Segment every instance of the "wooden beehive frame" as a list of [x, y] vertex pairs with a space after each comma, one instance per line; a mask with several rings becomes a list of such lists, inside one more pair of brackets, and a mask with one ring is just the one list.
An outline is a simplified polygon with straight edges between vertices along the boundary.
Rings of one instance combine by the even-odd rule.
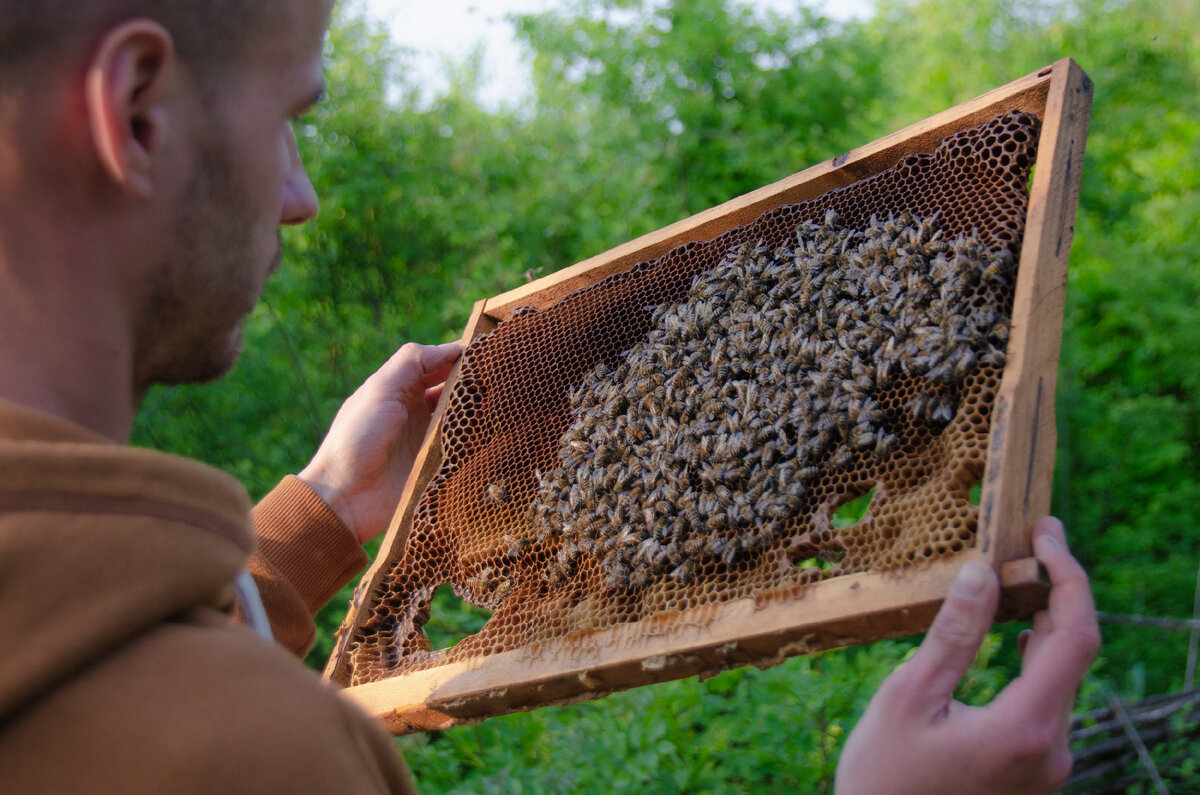
[[[907, 154], [932, 151], [944, 138], [1013, 110], [1034, 113], [1043, 121], [1019, 262], [1007, 364], [993, 410], [976, 545], [954, 557], [898, 572], [851, 574], [812, 584], [799, 596], [765, 602], [744, 599], [603, 629], [580, 641], [545, 641], [532, 647], [449, 664], [350, 688], [344, 692], [398, 733], [443, 728], [517, 710], [594, 697], [633, 686], [711, 672], [742, 664], [768, 665], [793, 654], [916, 633], [927, 628], [960, 565], [978, 557], [999, 571], [1003, 588], [1001, 618], [1026, 618], [1045, 605], [1047, 587], [1031, 551], [1032, 522], [1048, 511], [1055, 442], [1054, 397], [1066, 278], [1091, 100], [1091, 82], [1073, 60], [1064, 60], [876, 141], [475, 306], [464, 334], [464, 343], [494, 328], [520, 306], [546, 307], [581, 288], [691, 241], [708, 240], [780, 206], [807, 200], [889, 168]], [[352, 633], [367, 616], [386, 565], [402, 552], [420, 494], [442, 461], [438, 424], [451, 391], [448, 387], [376, 561], [359, 585], [325, 674], [338, 670]]]

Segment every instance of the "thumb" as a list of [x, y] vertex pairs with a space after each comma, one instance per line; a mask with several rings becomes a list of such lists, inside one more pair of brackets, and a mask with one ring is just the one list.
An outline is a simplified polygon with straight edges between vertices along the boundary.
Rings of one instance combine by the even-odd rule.
[[420, 350], [419, 363], [419, 372], [414, 383], [418, 383], [426, 389], [439, 386], [446, 380], [453, 364], [459, 357], [464, 349], [457, 341], [434, 346], [422, 346]]
[[422, 346], [420, 358], [421, 370], [425, 380], [432, 376], [438, 384], [444, 379], [449, 366], [455, 362], [463, 351], [462, 345], [456, 341], [433, 346]]
[[437, 345], [425, 345], [409, 342], [400, 347], [367, 381], [364, 385], [385, 397], [402, 398], [415, 386], [429, 387], [444, 380], [447, 371], [462, 351], [461, 344], [454, 342]]
[[960, 569], [945, 600], [919, 649], [904, 667], [906, 679], [916, 702], [911, 705], [920, 710], [928, 709], [932, 715], [939, 714], [946, 707], [963, 675], [974, 659], [983, 639], [991, 625], [998, 604], [999, 590], [997, 579], [991, 568], [980, 561], [969, 561]]

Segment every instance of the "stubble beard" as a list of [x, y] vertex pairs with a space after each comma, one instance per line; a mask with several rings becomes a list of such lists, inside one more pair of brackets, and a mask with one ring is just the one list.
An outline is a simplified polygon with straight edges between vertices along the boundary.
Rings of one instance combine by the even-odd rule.
[[238, 361], [244, 342], [244, 321], [260, 297], [266, 277], [280, 267], [282, 255], [280, 234], [276, 231], [273, 250], [266, 268], [261, 263], [263, 254], [256, 250], [254, 218], [250, 217], [247, 189], [234, 177], [231, 160], [218, 144], [204, 143], [198, 151], [195, 171], [185, 190], [178, 212], [172, 253], [156, 271], [144, 310], [135, 375], [136, 394], [140, 396], [153, 384], [170, 385], [209, 382], [226, 375]]

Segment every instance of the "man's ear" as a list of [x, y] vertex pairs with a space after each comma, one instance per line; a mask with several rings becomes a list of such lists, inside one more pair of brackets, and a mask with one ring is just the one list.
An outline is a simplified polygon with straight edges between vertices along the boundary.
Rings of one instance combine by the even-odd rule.
[[98, 45], [88, 65], [85, 96], [87, 114], [94, 145], [103, 168], [118, 185], [134, 195], [147, 196], [153, 192], [155, 163], [167, 133], [168, 116], [164, 101], [171, 89], [175, 64], [174, 42], [170, 34], [160, 23], [146, 19], [136, 19], [123, 22], [109, 30]]

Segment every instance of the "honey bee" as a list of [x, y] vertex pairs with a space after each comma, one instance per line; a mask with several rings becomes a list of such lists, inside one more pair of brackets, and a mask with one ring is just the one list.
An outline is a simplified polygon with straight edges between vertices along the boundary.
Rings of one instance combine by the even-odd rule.
[[961, 347], [958, 352], [958, 356], [953, 366], [955, 379], [960, 381], [970, 373], [976, 361], [975, 353], [968, 347]]
[[1004, 367], [1006, 359], [1005, 355], [1002, 351], [996, 350], [990, 350], [980, 355], [978, 361], [982, 364], [1000, 368]]
[[948, 359], [940, 361], [927, 372], [926, 376], [930, 381], [939, 382], [947, 382], [951, 380], [955, 372], [955, 364]]
[[926, 411], [926, 406], [929, 400], [927, 393], [919, 392], [910, 399], [906, 405], [906, 409], [915, 417], [924, 418]]
[[511, 593], [514, 587], [513, 581], [508, 578], [500, 579], [496, 584], [493, 596], [496, 601], [502, 601]]
[[943, 400], [936, 403], [931, 413], [930, 418], [933, 422], [944, 425], [952, 421], [954, 414], [954, 409], [949, 401]]
[[641, 544], [636, 554], [637, 558], [641, 559], [653, 569], [658, 569], [668, 562], [669, 558], [668, 550], [655, 538], [646, 538]]
[[695, 561], [689, 558], [670, 571], [670, 577], [685, 585], [690, 584], [695, 580], [696, 568]]
[[986, 283], [991, 282], [1007, 286], [1009, 283], [1008, 269], [1010, 264], [1003, 259], [998, 258], [991, 261], [980, 273], [980, 280]]
[[489, 484], [486, 488], [487, 495], [490, 500], [499, 505], [507, 504], [511, 498], [507, 485], [503, 480], [499, 482]]

